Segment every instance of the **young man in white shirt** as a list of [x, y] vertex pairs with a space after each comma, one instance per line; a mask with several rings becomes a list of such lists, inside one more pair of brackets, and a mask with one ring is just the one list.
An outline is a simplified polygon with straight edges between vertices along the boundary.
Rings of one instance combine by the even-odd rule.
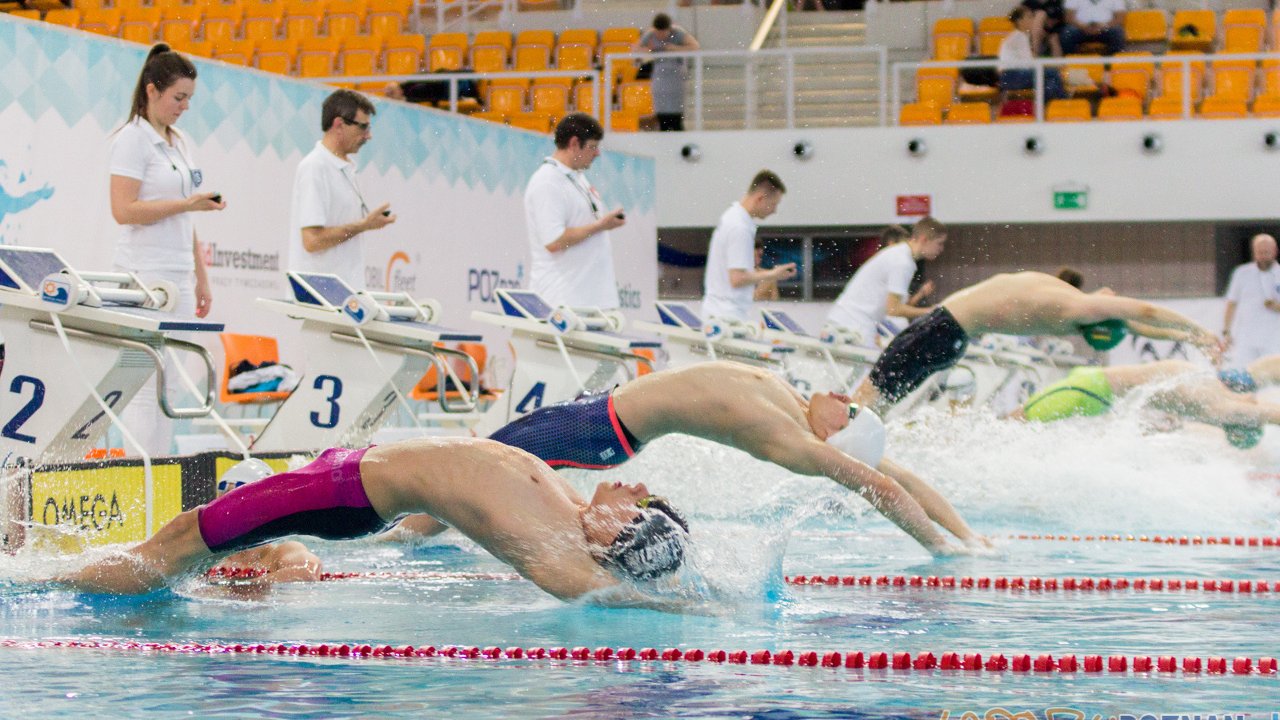
[[750, 322], [754, 287], [762, 281], [790, 279], [796, 272], [795, 263], [786, 263], [767, 269], [755, 269], [754, 243], [758, 220], [762, 220], [775, 213], [786, 188], [776, 173], [762, 169], [753, 179], [745, 196], [733, 204], [723, 213], [711, 238], [704, 278], [704, 296], [701, 309], [704, 319], [714, 317]]
[[584, 113], [573, 113], [561, 119], [555, 130], [555, 151], [530, 178], [524, 198], [528, 235], [532, 257], [529, 287], [554, 306], [617, 308], [619, 304], [609, 231], [625, 224], [625, 213], [621, 207], [606, 211], [602, 198], [583, 173], [599, 155], [604, 130], [596, 119]]
[[875, 347], [876, 326], [888, 316], [901, 317], [911, 320], [926, 315], [934, 309], [930, 306], [916, 307], [909, 303], [909, 285], [916, 271], [918, 260], [934, 260], [943, 252], [947, 235], [945, 226], [931, 217], [926, 217], [914, 224], [909, 240], [884, 247], [858, 269], [836, 301], [827, 317], [827, 324], [857, 332], [864, 347]]
[[1277, 243], [1273, 235], [1259, 234], [1251, 239], [1252, 262], [1239, 266], [1233, 271], [1227, 291], [1227, 300], [1223, 326], [1223, 337], [1228, 347], [1229, 366], [1240, 368], [1263, 356], [1280, 353], [1280, 267], [1277, 263]]
[[356, 181], [354, 162], [349, 158], [371, 139], [370, 122], [376, 110], [368, 99], [354, 91], [340, 89], [330, 95], [322, 105], [322, 128], [324, 135], [311, 152], [300, 162], [295, 175], [290, 218], [289, 270], [336, 274], [356, 290], [366, 289], [363, 233], [382, 228], [396, 221], [387, 203], [370, 210]]
[[1105, 47], [1104, 54], [1113, 55], [1124, 49], [1125, 37], [1123, 28], [1127, 7], [1125, 0], [1065, 0], [1066, 23], [1061, 32], [1060, 38], [1063, 52], [1068, 55], [1076, 53], [1080, 45], [1087, 42], [1101, 42]]

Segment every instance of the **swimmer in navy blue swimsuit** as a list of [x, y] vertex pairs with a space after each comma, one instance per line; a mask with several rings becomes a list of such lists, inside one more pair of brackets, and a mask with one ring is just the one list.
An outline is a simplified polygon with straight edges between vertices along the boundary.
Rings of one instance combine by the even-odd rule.
[[590, 469], [603, 469], [617, 466], [634, 456], [641, 448], [641, 443], [619, 419], [615, 410], [613, 391], [584, 396], [573, 401], [540, 408], [495, 431], [489, 439], [526, 450], [554, 468], [571, 467]]

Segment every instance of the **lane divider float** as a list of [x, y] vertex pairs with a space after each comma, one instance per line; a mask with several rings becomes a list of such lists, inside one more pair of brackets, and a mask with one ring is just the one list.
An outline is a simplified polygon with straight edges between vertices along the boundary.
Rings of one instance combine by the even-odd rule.
[[1109, 534], [1047, 534], [1008, 534], [1006, 538], [1014, 540], [1026, 540], [1068, 542], [1132, 542], [1179, 546], [1224, 546], [1280, 548], [1280, 537], [1248, 536], [1196, 536]]
[[1131, 591], [1172, 592], [1194, 591], [1247, 594], [1267, 594], [1280, 593], [1280, 581], [1215, 579], [1097, 578], [982, 577], [926, 576], [881, 575], [877, 576], [798, 575], [783, 577], [788, 585], [807, 586], [873, 587], [979, 590], [1074, 591]]
[[[521, 580], [521, 576], [515, 573], [460, 572], [451, 571], [366, 571], [362, 572], [325, 572], [320, 575], [320, 581], [330, 581], [368, 579], [432, 580]], [[268, 569], [248, 567], [215, 567], [206, 572], [206, 577], [215, 580], [248, 580], [269, 575]]]
[[1272, 657], [1200, 657], [1103, 655], [997, 654], [946, 652], [936, 655], [931, 652], [830, 652], [779, 650], [735, 651], [668, 648], [664, 650], [602, 647], [548, 648], [441, 646], [401, 646], [361, 644], [239, 644], [165, 643], [108, 640], [42, 640], [0, 639], [0, 647], [17, 650], [80, 649], [151, 654], [246, 654], [347, 659], [421, 659], [497, 661], [573, 661], [574, 665], [596, 662], [670, 662], [813, 667], [905, 671], [961, 671], [1003, 673], [1125, 674], [1137, 677], [1181, 672], [1185, 675], [1240, 675], [1277, 676], [1277, 659]]

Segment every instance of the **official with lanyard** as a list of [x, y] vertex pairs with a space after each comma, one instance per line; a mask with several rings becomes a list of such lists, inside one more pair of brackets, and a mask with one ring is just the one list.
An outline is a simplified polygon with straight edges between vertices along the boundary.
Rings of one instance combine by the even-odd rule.
[[524, 196], [527, 228], [532, 260], [529, 287], [554, 306], [617, 308], [619, 303], [609, 231], [626, 224], [623, 208], [607, 210], [600, 195], [583, 173], [599, 155], [603, 130], [596, 118], [576, 112], [562, 119], [555, 129], [555, 152], [543, 162], [531, 177]]

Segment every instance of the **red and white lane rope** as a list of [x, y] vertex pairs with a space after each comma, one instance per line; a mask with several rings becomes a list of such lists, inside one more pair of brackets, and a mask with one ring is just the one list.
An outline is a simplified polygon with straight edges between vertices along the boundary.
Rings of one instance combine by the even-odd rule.
[[1007, 534], [1008, 539], [1023, 540], [1069, 542], [1131, 542], [1157, 544], [1173, 546], [1226, 546], [1280, 548], [1280, 537], [1248, 536], [1210, 536], [1105, 534], [1024, 534]]
[[[520, 575], [512, 573], [459, 572], [450, 571], [366, 571], [362, 572], [326, 572], [321, 574], [320, 581], [329, 581], [371, 579], [423, 580], [493, 580], [506, 581], [522, 579]], [[209, 570], [205, 575], [215, 581], [221, 579], [234, 580], [259, 578], [268, 575], [269, 571], [263, 568], [243, 567], [216, 567]]]
[[1280, 581], [1215, 579], [1097, 578], [982, 577], [926, 576], [875, 576], [798, 575], [784, 577], [786, 584], [801, 586], [875, 587], [980, 590], [1080, 591], [1131, 591], [1173, 592], [1194, 591], [1249, 594], [1280, 594]]
[[622, 648], [599, 647], [551, 648], [432, 646], [423, 647], [359, 644], [236, 644], [164, 643], [108, 640], [34, 640], [0, 639], [0, 648], [19, 650], [93, 650], [150, 654], [251, 654], [302, 657], [308, 656], [344, 659], [438, 659], [542, 662], [547, 661], [576, 661], [575, 665], [593, 662], [668, 662], [787, 666], [907, 671], [949, 671], [1039, 673], [1129, 674], [1133, 676], [1167, 673], [1277, 676], [1276, 658], [1172, 656], [1066, 655], [993, 654], [946, 652], [936, 655], [931, 652], [830, 652], [779, 650], [736, 651], [688, 649]]

